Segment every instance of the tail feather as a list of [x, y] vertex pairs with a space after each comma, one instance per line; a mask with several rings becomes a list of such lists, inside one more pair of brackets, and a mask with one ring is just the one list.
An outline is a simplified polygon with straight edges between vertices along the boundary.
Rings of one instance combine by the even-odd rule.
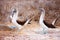
[[54, 25], [58, 19], [59, 18], [57, 18], [53, 20], [52, 25]]

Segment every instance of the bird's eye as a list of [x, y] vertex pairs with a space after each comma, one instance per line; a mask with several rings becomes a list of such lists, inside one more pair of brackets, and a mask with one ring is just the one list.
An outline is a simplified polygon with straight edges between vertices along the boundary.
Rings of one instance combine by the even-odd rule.
[[14, 9], [12, 9], [12, 18], [14, 14], [18, 12], [17, 11], [14, 7]]
[[41, 12], [44, 12], [44, 8], [40, 8]]
[[15, 9], [13, 9], [12, 12], [15, 13], [18, 11]]

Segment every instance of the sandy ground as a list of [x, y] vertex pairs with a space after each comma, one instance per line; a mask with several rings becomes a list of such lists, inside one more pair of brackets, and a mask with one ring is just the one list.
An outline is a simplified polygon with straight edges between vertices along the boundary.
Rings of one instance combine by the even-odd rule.
[[55, 32], [44, 34], [43, 35], [39, 34], [33, 35], [35, 34], [29, 35], [20, 35], [19, 32], [15, 32], [7, 31], [0, 31], [0, 40], [60, 40], [60, 33], [59, 32]]
[[[59, 40], [60, 39], [60, 30], [59, 29], [57, 30], [56, 29], [53, 30], [52, 28], [51, 30], [48, 30], [48, 32], [46, 34], [40, 34], [40, 33], [33, 32], [37, 30], [37, 31], [41, 29], [39, 29], [40, 25], [37, 22], [32, 22], [32, 25], [31, 24], [29, 24], [22, 29], [18, 31], [8, 31], [8, 29], [6, 29], [7, 31], [0, 31], [0, 40]], [[37, 29], [38, 29], [38, 30]]]

